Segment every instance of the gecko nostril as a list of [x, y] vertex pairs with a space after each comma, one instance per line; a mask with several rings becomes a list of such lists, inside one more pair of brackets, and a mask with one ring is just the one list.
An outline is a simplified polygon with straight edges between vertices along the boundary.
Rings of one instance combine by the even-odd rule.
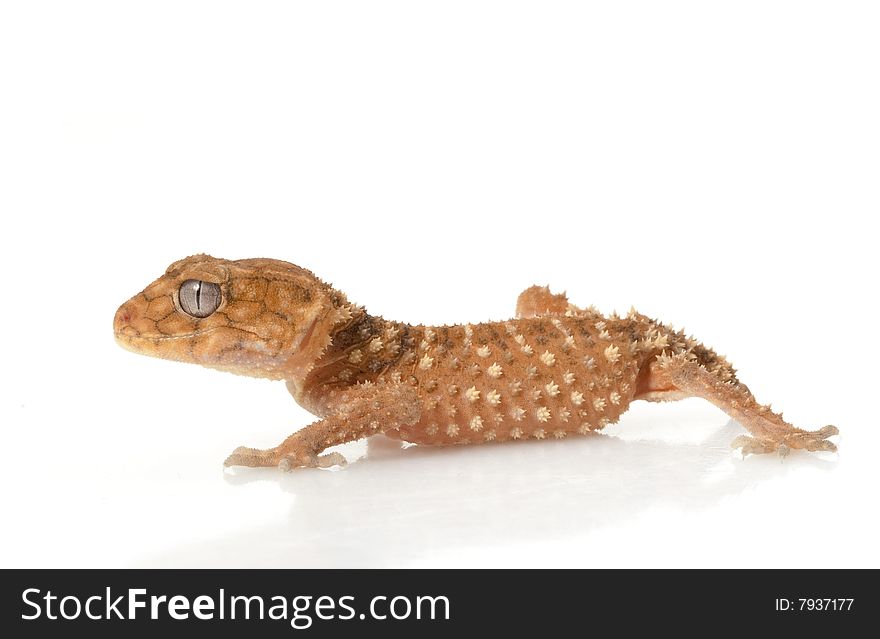
[[123, 304], [117, 311], [115, 315], [113, 324], [114, 328], [114, 332], [119, 333], [124, 328], [129, 325], [134, 318], [135, 314], [128, 304]]

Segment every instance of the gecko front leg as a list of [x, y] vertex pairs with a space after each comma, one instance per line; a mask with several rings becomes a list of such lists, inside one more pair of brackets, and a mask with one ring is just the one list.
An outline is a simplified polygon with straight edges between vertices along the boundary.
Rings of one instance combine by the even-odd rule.
[[340, 453], [320, 454], [328, 447], [356, 440], [389, 430], [415, 424], [420, 418], [421, 408], [415, 388], [399, 383], [365, 383], [340, 392], [329, 400], [329, 411], [325, 417], [292, 434], [279, 445], [271, 449], [237, 448], [224, 462], [224, 466], [278, 467], [286, 471], [296, 467], [326, 467], [346, 464], [344, 457]]

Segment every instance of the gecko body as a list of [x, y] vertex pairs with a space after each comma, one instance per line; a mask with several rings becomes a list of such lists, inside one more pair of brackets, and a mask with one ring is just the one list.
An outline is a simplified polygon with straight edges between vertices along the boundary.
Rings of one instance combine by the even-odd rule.
[[319, 419], [270, 449], [238, 448], [226, 459], [226, 465], [297, 467], [343, 464], [340, 453], [323, 453], [331, 446], [379, 434], [419, 444], [446, 445], [564, 437], [590, 433], [617, 421], [633, 400], [664, 401], [699, 395], [715, 404], [750, 431], [732, 442], [746, 454], [803, 449], [814, 451], [836, 451], [829, 437], [839, 432], [831, 425], [813, 432], [796, 428], [756, 400], [725, 359], [688, 336], [633, 310], [625, 317], [605, 316], [592, 308], [578, 308], [545, 287], [532, 286], [518, 297], [516, 317], [508, 321], [433, 327], [394, 322], [368, 313], [310, 272], [287, 262], [262, 258], [233, 261], [198, 255], [173, 263], [162, 276], [121, 306], [114, 317], [114, 335], [121, 346], [142, 354], [198, 364], [240, 374], [285, 381], [295, 400]]

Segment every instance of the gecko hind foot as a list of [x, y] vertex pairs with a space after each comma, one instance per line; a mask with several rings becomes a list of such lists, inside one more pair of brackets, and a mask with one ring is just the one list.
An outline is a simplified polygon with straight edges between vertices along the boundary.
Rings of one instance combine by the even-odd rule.
[[[746, 457], [751, 454], [765, 454], [775, 452], [778, 448], [778, 443], [770, 441], [762, 440], [746, 435], [738, 435], [731, 443], [731, 448], [736, 449], [741, 449], [742, 456]], [[787, 448], [780, 453], [783, 457], [787, 455], [788, 451]]]
[[835, 426], [829, 425], [815, 431], [805, 431], [793, 433], [784, 437], [782, 441], [777, 441], [757, 438], [746, 435], [740, 435], [731, 442], [731, 447], [741, 449], [743, 457], [753, 454], [763, 454], [775, 452], [784, 458], [794, 449], [803, 449], [811, 451], [837, 452], [837, 446], [826, 438], [839, 434], [839, 430]]

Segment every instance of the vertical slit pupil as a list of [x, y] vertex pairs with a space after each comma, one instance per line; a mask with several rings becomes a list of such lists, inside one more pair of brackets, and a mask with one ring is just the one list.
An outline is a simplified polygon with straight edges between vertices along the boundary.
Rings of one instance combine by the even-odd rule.
[[217, 310], [221, 302], [222, 295], [219, 285], [211, 282], [192, 279], [184, 281], [179, 290], [178, 297], [181, 308], [185, 313], [197, 318], [207, 317]]

